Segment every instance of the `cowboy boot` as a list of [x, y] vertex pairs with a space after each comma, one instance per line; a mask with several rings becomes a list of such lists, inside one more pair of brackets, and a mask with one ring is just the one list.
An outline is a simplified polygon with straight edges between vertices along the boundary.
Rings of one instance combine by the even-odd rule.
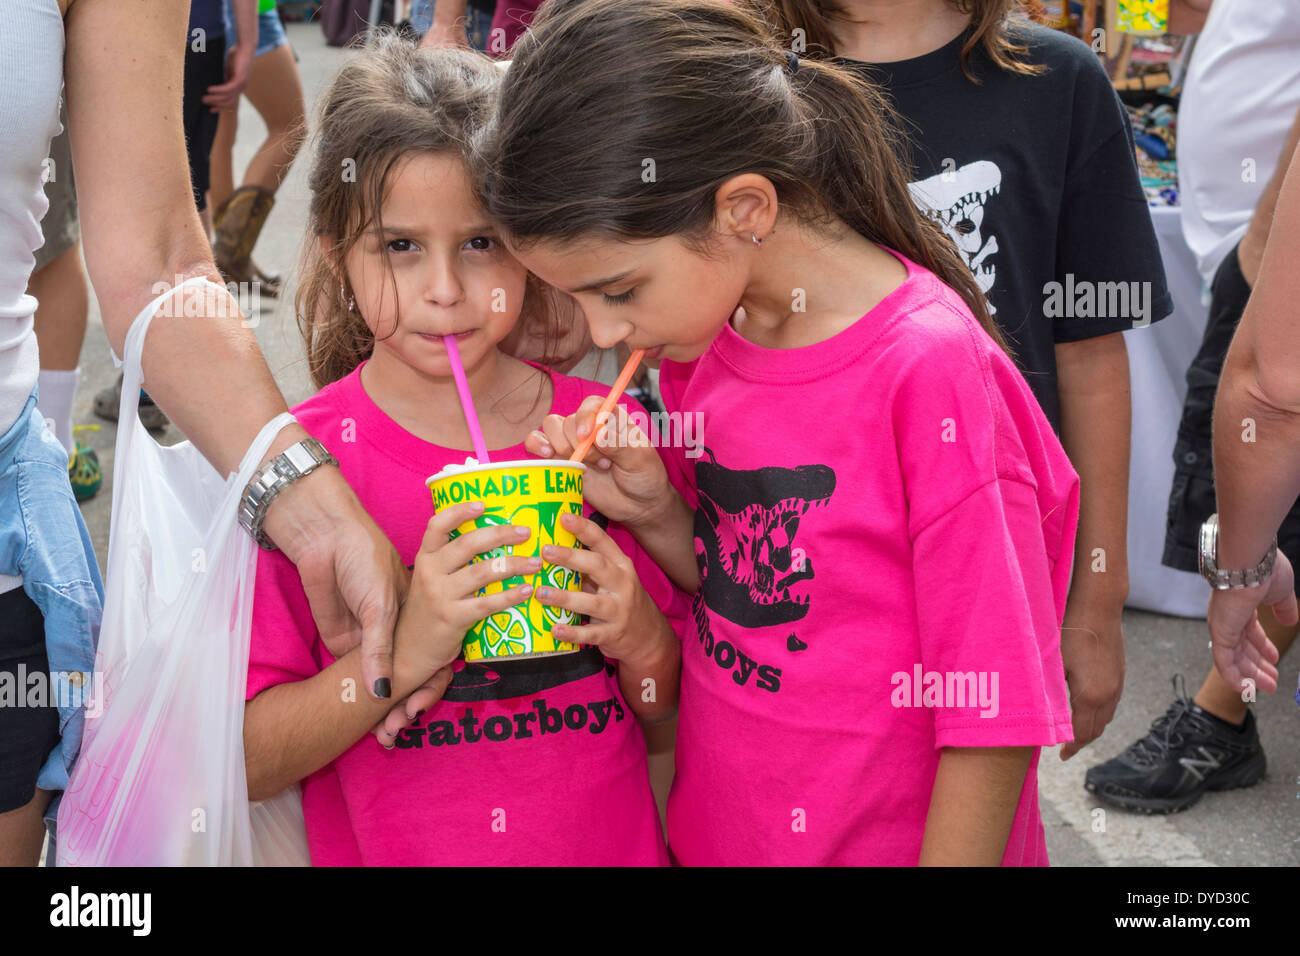
[[262, 292], [272, 298], [279, 293], [279, 285], [264, 284], [252, 264], [251, 253], [275, 201], [271, 192], [260, 186], [244, 185], [235, 190], [228, 199], [219, 206], [214, 215], [214, 232], [213, 253], [216, 264], [226, 282], [243, 283], [258, 282]]
[[277, 297], [282, 289], [282, 276], [279, 274], [270, 274], [266, 273], [250, 258], [253, 270], [255, 274], [262, 284], [262, 288], [269, 297]]

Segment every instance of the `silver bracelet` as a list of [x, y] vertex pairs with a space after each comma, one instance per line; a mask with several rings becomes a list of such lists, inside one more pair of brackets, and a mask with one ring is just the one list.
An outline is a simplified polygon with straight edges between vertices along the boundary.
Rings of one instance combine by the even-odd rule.
[[293, 482], [309, 474], [324, 463], [338, 467], [338, 462], [316, 438], [307, 438], [292, 445], [263, 466], [246, 486], [241, 497], [238, 516], [239, 523], [253, 538], [259, 546], [267, 550], [277, 550], [276, 546], [262, 529], [270, 502]]
[[1198, 562], [1201, 575], [1216, 590], [1243, 589], [1259, 587], [1268, 580], [1273, 570], [1278, 549], [1276, 536], [1262, 559], [1252, 568], [1230, 570], [1219, 568], [1217, 550], [1219, 526], [1217, 512], [1203, 523], [1200, 532]]

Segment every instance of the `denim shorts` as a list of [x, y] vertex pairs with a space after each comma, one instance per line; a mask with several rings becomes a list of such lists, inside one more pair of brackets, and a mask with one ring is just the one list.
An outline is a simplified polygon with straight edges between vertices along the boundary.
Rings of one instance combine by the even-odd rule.
[[[259, 57], [283, 45], [288, 44], [288, 40], [279, 16], [275, 9], [258, 15], [258, 39], [254, 57]], [[230, 4], [226, 4], [226, 34], [228, 46], [234, 46], [237, 36], [237, 29], [231, 14]]]
[[[36, 407], [38, 390], [34, 388], [22, 412], [0, 439], [0, 574], [22, 576], [22, 590], [39, 611], [43, 622], [45, 663], [48, 670], [44, 694], [57, 705], [59, 739], [41, 761], [34, 785], [46, 790], [63, 791], [80, 748], [86, 709], [83, 688], [92, 677], [103, 608], [104, 589], [90, 537], [72, 491], [67, 472], [68, 454], [46, 426]], [[16, 644], [21, 636], [12, 631], [22, 623], [15, 614], [0, 624]], [[0, 741], [0, 753], [21, 749], [31, 741]], [[45, 814], [47, 823], [53, 823], [59, 801], [56, 797]], [[8, 727], [20, 727], [14, 732], [27, 734], [19, 722], [0, 723], [0, 734]], [[21, 656], [35, 656], [25, 647]], [[15, 788], [27, 783], [10, 781]], [[30, 624], [30, 614], [21, 619]]]
[[[1194, 572], [1198, 570], [1199, 527], [1216, 509], [1216, 496], [1212, 463], [1212, 429], [1214, 401], [1227, 351], [1252, 291], [1243, 276], [1235, 247], [1222, 261], [1211, 284], [1212, 299], [1202, 343], [1186, 374], [1188, 388], [1174, 451], [1175, 473], [1168, 506], [1166, 536], [1162, 563], [1169, 567]], [[1295, 502], [1277, 531], [1278, 547], [1295, 567], [1300, 567], [1300, 501]], [[1300, 574], [1296, 577], [1296, 592], [1300, 596]]]

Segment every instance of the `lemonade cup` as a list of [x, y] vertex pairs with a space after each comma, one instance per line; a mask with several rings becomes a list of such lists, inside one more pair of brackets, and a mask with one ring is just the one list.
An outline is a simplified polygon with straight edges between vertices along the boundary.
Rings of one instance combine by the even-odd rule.
[[[581, 547], [573, 533], [564, 528], [559, 519], [563, 513], [583, 514], [582, 484], [585, 464], [539, 459], [449, 466], [426, 480], [432, 496], [435, 512], [467, 501], [482, 501], [484, 512], [451, 532], [452, 539], [479, 528], [507, 525], [525, 526], [531, 530], [530, 537], [520, 544], [503, 546], [475, 556], [471, 563], [507, 556], [540, 557], [542, 546]], [[536, 574], [514, 576], [479, 589], [478, 595], [492, 594], [527, 583], [534, 588], [527, 600], [475, 623], [465, 634], [463, 645], [465, 661], [546, 656], [579, 651], [579, 645], [557, 640], [552, 633], [556, 625], [578, 625], [578, 615], [566, 609], [542, 604], [535, 596], [539, 586], [580, 592], [582, 584], [579, 572], [545, 562]]]

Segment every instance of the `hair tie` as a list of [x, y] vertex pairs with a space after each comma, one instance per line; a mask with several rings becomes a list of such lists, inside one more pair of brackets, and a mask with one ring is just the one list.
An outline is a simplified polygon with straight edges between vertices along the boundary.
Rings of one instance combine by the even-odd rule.
[[785, 51], [788, 67], [788, 72], [793, 75], [797, 73], [799, 68], [799, 58], [795, 52], [791, 51]]

